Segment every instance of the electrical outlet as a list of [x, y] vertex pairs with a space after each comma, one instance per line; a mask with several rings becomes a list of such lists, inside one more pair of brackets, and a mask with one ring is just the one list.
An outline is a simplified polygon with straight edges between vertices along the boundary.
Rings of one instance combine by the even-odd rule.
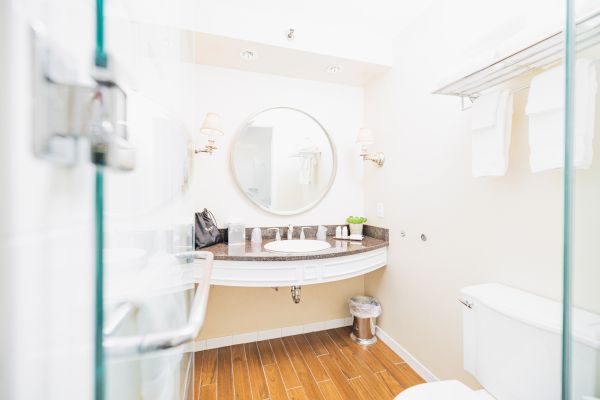
[[384, 218], [385, 215], [384, 210], [384, 206], [382, 202], [378, 202], [376, 206], [377, 212], [377, 216], [380, 218]]

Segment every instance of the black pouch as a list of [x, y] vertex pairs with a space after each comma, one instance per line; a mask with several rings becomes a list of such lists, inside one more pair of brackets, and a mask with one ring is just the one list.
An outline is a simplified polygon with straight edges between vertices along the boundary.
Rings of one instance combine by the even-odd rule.
[[205, 208], [202, 212], [195, 214], [195, 243], [196, 249], [207, 247], [224, 241], [221, 233], [217, 226], [217, 223], [213, 214]]

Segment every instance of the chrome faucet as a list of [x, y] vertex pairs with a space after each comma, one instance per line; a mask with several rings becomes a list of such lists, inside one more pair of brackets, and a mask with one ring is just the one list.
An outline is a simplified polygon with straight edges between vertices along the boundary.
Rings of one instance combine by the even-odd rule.
[[306, 239], [306, 236], [304, 230], [306, 229], [310, 229], [310, 227], [308, 227], [304, 226], [306, 227], [301, 227], [300, 239], [302, 240]]
[[294, 226], [291, 224], [289, 224], [288, 227], [287, 238], [288, 240], [292, 240], [293, 238], [293, 234]]
[[276, 241], [280, 241], [281, 239], [280, 231], [279, 228], [268, 228], [267, 231], [270, 231], [275, 230], [276, 232], [275, 239]]

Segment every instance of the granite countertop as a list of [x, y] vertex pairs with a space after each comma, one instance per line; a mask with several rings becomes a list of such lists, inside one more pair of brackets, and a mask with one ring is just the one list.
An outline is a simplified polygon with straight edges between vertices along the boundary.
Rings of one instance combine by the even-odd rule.
[[[247, 239], [245, 244], [231, 245], [221, 243], [211, 246], [203, 248], [202, 250], [212, 252], [216, 260], [239, 261], [292, 261], [321, 259], [345, 256], [361, 253], [374, 250], [385, 247], [389, 245], [387, 229], [380, 228], [369, 226], [365, 226], [363, 241], [336, 240], [332, 235], [327, 235], [327, 242], [332, 246], [327, 249], [313, 252], [301, 253], [292, 253], [272, 252], [264, 250], [264, 245], [274, 240], [271, 238], [263, 239], [262, 243], [252, 243]], [[314, 236], [310, 236], [306, 239], [314, 239]]]

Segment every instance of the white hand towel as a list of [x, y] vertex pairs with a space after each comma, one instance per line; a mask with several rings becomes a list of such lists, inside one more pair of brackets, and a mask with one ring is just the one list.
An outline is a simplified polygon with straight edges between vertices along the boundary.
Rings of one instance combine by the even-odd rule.
[[[564, 167], [564, 84], [565, 80], [564, 67], [560, 66], [541, 74], [532, 79], [526, 110], [529, 124], [530, 164], [533, 172], [559, 168]], [[586, 59], [581, 59], [576, 62], [575, 79], [575, 114], [573, 143], [574, 147], [573, 163], [576, 168], [590, 168], [593, 156], [593, 148], [592, 144], [594, 133], [597, 88], [596, 69], [594, 63]]]
[[501, 97], [503, 96], [503, 91], [499, 90], [481, 96], [474, 102], [472, 110], [471, 129], [474, 130], [484, 129], [493, 127], [497, 124], [498, 118], [498, 108], [501, 101]]
[[557, 67], [540, 74], [533, 78], [531, 82], [525, 113], [528, 115], [555, 111], [564, 109], [564, 68]]
[[480, 96], [473, 105], [471, 126], [472, 134], [472, 173], [474, 177], [495, 176], [504, 176], [508, 167], [508, 154], [510, 146], [513, 108], [512, 97], [508, 89], [503, 89]]

